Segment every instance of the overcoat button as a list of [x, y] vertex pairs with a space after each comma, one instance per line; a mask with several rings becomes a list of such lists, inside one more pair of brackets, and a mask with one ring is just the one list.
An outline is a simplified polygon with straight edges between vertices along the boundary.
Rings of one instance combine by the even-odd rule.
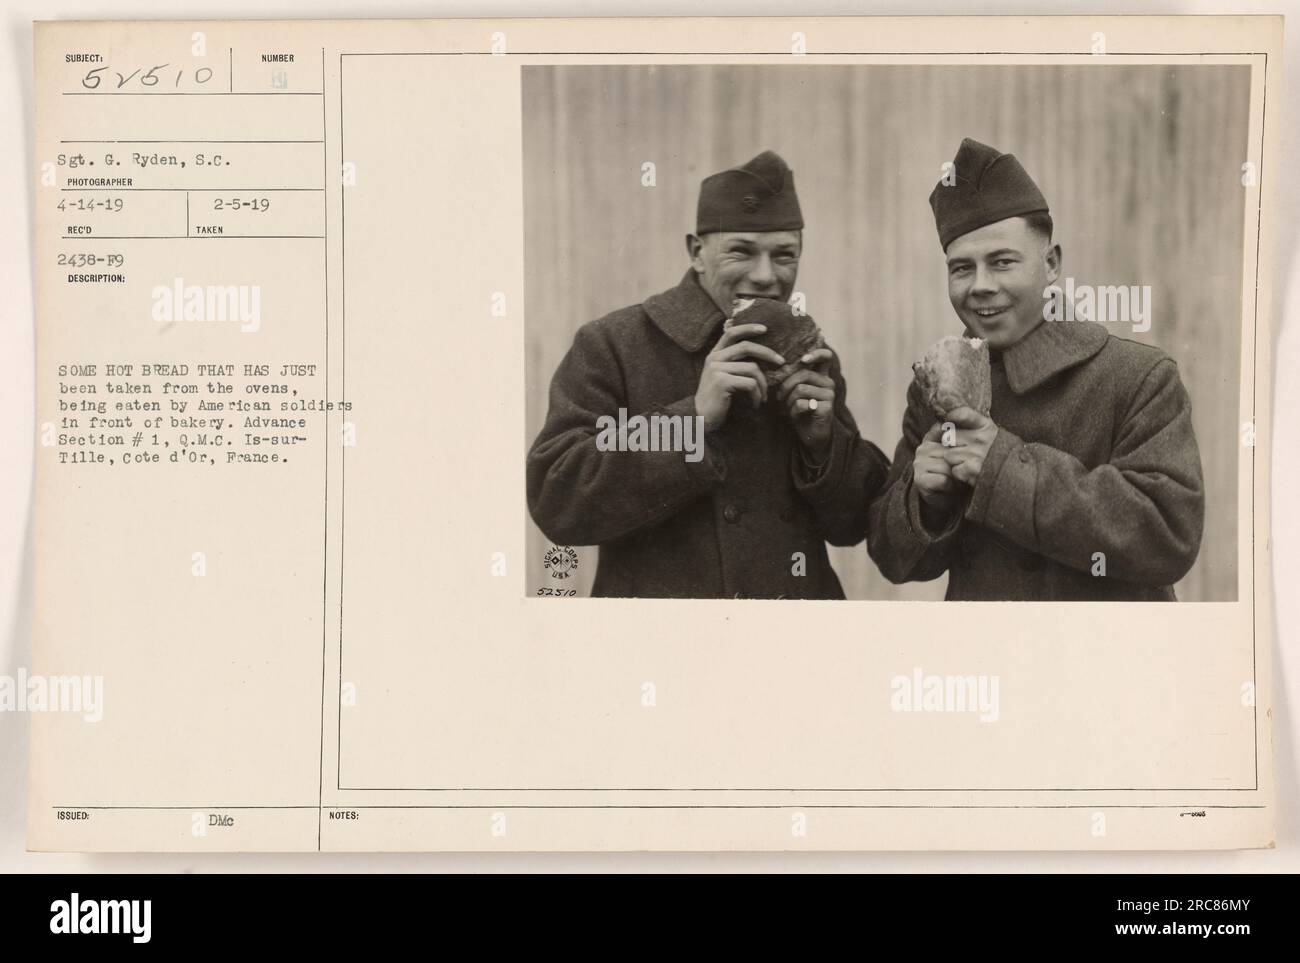
[[736, 523], [739, 519], [741, 514], [739, 510], [735, 505], [730, 504], [724, 507], [723, 515], [726, 521], [730, 523]]
[[1019, 458], [1021, 462], [1028, 463], [1031, 459], [1030, 453], [1026, 449], [1022, 449], [1019, 453]]

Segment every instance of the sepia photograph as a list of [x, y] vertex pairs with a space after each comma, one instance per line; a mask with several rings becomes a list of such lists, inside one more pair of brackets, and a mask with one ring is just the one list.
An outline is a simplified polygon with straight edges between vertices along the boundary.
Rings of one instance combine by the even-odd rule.
[[1012, 601], [1234, 601], [1238, 596], [1238, 462], [1245, 440], [1239, 406], [1245, 188], [1256, 175], [1248, 158], [1250, 68], [1236, 65], [525, 65], [522, 74], [527, 368], [528, 593], [541, 596]]

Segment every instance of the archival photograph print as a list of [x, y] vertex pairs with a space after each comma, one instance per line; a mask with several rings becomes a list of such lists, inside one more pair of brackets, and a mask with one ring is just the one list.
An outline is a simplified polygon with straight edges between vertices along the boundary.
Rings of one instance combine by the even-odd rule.
[[[33, 30], [29, 221], [34, 304], [29, 487], [19, 651], [0, 681], [21, 756], [10, 848], [40, 855], [318, 853], [525, 859], [607, 853], [712, 865], [734, 852], [827, 865], [855, 854], [1009, 853], [1052, 869], [1248, 847], [1230, 865], [1261, 870], [1285, 841], [1274, 762], [1279, 716], [1273, 673], [1289, 503], [1272, 516], [1273, 410], [1288, 410], [1285, 265], [1292, 264], [1284, 140], [1281, 17], [815, 17], [755, 18], [39, 23]], [[1154, 894], [1111, 893], [1115, 926], [1145, 918]], [[73, 889], [45, 898], [37, 924], [61, 926]]]
[[564, 597], [1050, 601], [1235, 601], [1238, 593], [1238, 462], [1243, 446], [1240, 404], [1244, 189], [1257, 175], [1248, 159], [1249, 67], [1229, 65], [780, 65], [527, 66], [522, 69], [527, 369], [528, 595]]

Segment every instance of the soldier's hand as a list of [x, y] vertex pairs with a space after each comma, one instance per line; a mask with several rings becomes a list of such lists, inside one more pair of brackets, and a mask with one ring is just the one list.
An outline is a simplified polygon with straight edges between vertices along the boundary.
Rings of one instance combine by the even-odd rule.
[[757, 409], [768, 396], [768, 383], [754, 358], [780, 366], [785, 360], [769, 347], [745, 340], [762, 334], [767, 330], [765, 325], [751, 323], [735, 325], [724, 332], [706, 359], [695, 398], [696, 413], [704, 417], [705, 430], [715, 430], [725, 423], [733, 396], [745, 395]]
[[818, 348], [802, 356], [801, 361], [810, 366], [798, 369], [785, 378], [778, 390], [778, 401], [784, 404], [802, 445], [818, 460], [825, 457], [830, 446], [835, 397], [835, 383], [825, 371], [833, 356], [828, 348]]
[[957, 480], [974, 487], [978, 480], [985, 458], [998, 432], [998, 426], [987, 416], [967, 406], [963, 406], [948, 412], [948, 420], [956, 427], [951, 445], [944, 449], [944, 456]]
[[942, 423], [936, 423], [927, 432], [916, 450], [912, 465], [913, 482], [923, 503], [938, 511], [947, 514], [956, 505], [959, 485], [945, 456], [946, 450], [941, 441], [943, 428]]

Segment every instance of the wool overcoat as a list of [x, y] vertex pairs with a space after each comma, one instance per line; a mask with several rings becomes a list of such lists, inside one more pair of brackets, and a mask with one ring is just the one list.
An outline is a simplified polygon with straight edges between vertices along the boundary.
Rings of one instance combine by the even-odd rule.
[[948, 571], [948, 600], [1174, 600], [1173, 584], [1187, 574], [1198, 554], [1203, 529], [1204, 499], [1201, 463], [1192, 425], [1190, 403], [1174, 361], [1158, 349], [1110, 335], [1100, 324], [1080, 321], [1044, 321], [993, 363], [992, 420], [1000, 427], [974, 487], [964, 486], [961, 502], [937, 531], [924, 525], [911, 469], [916, 447], [938, 418], [925, 405], [915, 380], [909, 389], [908, 404], [887, 487], [870, 508], [869, 554], [892, 583], [932, 580]]
[[558, 544], [600, 546], [593, 595], [618, 597], [843, 598], [843, 589], [829, 562], [825, 544], [856, 545], [866, 536], [868, 498], [883, 486], [889, 467], [885, 454], [861, 437], [847, 406], [838, 356], [829, 365], [836, 390], [830, 451], [822, 463], [808, 462], [771, 384], [768, 403], [756, 411], [746, 397], [734, 396], [725, 425], [706, 434], [703, 459], [692, 463], [679, 451], [609, 451], [597, 447], [598, 418], [626, 414], [696, 416], [694, 400], [707, 354], [721, 335], [724, 316], [689, 270], [676, 287], [582, 326], [552, 379], [547, 418], [527, 457], [528, 510], [544, 534]]

